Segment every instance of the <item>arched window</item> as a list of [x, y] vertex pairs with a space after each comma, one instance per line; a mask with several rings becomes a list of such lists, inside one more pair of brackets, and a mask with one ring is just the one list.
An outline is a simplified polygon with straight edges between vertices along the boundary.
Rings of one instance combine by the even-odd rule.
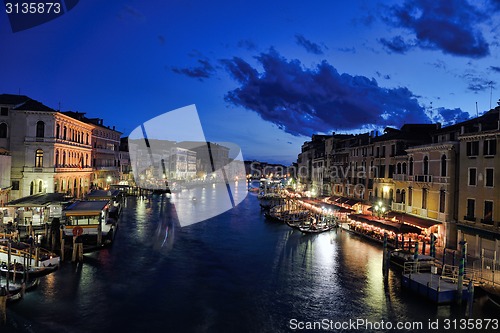
[[407, 173], [407, 165], [405, 161], [402, 165], [402, 173], [405, 174]]
[[402, 169], [401, 168], [401, 163], [397, 163], [397, 174], [401, 174]]
[[59, 150], [56, 150], [55, 157], [55, 166], [58, 167], [59, 165], [59, 161], [60, 163], [59, 159], [60, 155], [59, 157]]
[[60, 135], [60, 124], [57, 124], [56, 127], [56, 138], [59, 139]]
[[62, 166], [65, 167], [66, 165], [66, 153], [64, 150], [63, 155], [62, 162]]
[[441, 158], [441, 175], [442, 177], [446, 177], [447, 175], [447, 162], [446, 155], [443, 154]]
[[0, 123], [0, 138], [7, 138], [7, 124], [5, 123]]
[[30, 195], [33, 195], [34, 193], [34, 184], [33, 180], [30, 184]]
[[67, 128], [68, 127], [64, 126], [63, 133], [63, 139], [66, 140], [67, 138]]
[[411, 157], [409, 161], [409, 175], [413, 175], [413, 157]]
[[43, 187], [43, 183], [40, 179], [39, 183], [38, 192], [42, 192]]
[[39, 149], [37, 149], [35, 155], [35, 167], [39, 168], [43, 167], [43, 150]]
[[429, 171], [429, 160], [428, 156], [425, 156], [423, 160], [423, 173], [424, 175], [428, 175]]
[[406, 201], [406, 191], [403, 189], [401, 192], [401, 203], [403, 203], [403, 205]]
[[41, 138], [43, 138], [44, 137], [45, 125], [43, 121], [38, 121], [36, 127], [36, 137]]
[[86, 137], [86, 144], [89, 145], [89, 135], [87, 132]]

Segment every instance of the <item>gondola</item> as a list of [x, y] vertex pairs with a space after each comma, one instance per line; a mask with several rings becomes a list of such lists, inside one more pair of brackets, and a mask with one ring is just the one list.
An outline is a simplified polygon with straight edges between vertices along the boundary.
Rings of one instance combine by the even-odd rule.
[[[58, 269], [58, 265], [48, 266], [31, 267], [27, 270], [25, 270], [23, 265], [19, 263], [16, 263], [14, 268], [14, 264], [10, 264], [9, 275], [11, 279], [14, 275], [21, 277], [23, 277], [25, 273], [30, 277], [41, 277], [50, 274]], [[0, 272], [3, 276], [7, 276], [7, 264], [3, 262], [0, 268]]]

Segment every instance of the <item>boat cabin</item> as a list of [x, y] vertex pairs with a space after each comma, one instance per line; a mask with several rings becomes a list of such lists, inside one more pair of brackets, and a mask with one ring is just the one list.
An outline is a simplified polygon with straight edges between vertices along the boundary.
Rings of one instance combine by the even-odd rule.
[[63, 211], [63, 218], [64, 232], [66, 236], [73, 236], [73, 230], [76, 226], [83, 228], [83, 234], [92, 235], [97, 235], [100, 233], [105, 236], [109, 232], [113, 225], [108, 219], [109, 201], [107, 200], [94, 200], [92, 201], [77, 201], [67, 207]]

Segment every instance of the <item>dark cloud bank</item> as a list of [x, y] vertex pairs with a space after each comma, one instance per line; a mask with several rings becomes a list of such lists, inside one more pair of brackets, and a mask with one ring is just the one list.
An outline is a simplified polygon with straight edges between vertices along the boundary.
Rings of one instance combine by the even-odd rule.
[[216, 71], [208, 59], [197, 59], [198, 65], [190, 68], [185, 68], [171, 67], [172, 71], [176, 73], [185, 75], [192, 78], [195, 78], [201, 81], [205, 79], [210, 78]]
[[327, 133], [333, 130], [355, 130], [363, 127], [384, 126], [392, 126], [399, 127], [406, 123], [427, 123], [440, 120], [444, 125], [469, 118], [469, 114], [459, 109], [450, 110], [444, 108], [434, 109], [432, 120], [419, 103], [416, 96], [406, 87], [386, 88], [379, 86], [375, 79], [362, 76], [353, 76], [345, 73], [341, 74], [325, 60], [314, 68], [305, 68], [299, 60], [288, 60], [272, 49], [255, 57], [264, 70], [260, 72], [238, 56], [220, 61], [240, 87], [226, 93], [225, 99], [228, 103], [256, 112], [265, 120], [273, 123], [281, 129], [295, 136], [302, 135], [308, 136], [320, 132]]
[[[405, 40], [401, 36], [396, 36], [391, 39], [380, 39], [381, 44], [392, 53], [404, 53], [415, 47], [440, 50], [444, 53], [475, 58], [481, 58], [490, 54], [490, 48], [479, 28], [479, 24], [488, 20], [488, 12], [483, 12], [465, 0], [438, 1], [434, 0], [410, 0], [386, 9], [384, 20], [392, 26], [405, 29], [413, 35], [415, 39]], [[488, 10], [491, 11], [500, 10], [500, 0], [490, 0]]]

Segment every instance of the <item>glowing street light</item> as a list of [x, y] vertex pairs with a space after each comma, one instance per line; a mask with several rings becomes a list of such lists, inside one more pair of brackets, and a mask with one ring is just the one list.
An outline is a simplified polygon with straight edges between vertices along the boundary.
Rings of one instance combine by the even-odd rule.
[[386, 211], [386, 207], [383, 205], [382, 201], [379, 201], [375, 206], [374, 208], [378, 217], [380, 217], [384, 215]]

